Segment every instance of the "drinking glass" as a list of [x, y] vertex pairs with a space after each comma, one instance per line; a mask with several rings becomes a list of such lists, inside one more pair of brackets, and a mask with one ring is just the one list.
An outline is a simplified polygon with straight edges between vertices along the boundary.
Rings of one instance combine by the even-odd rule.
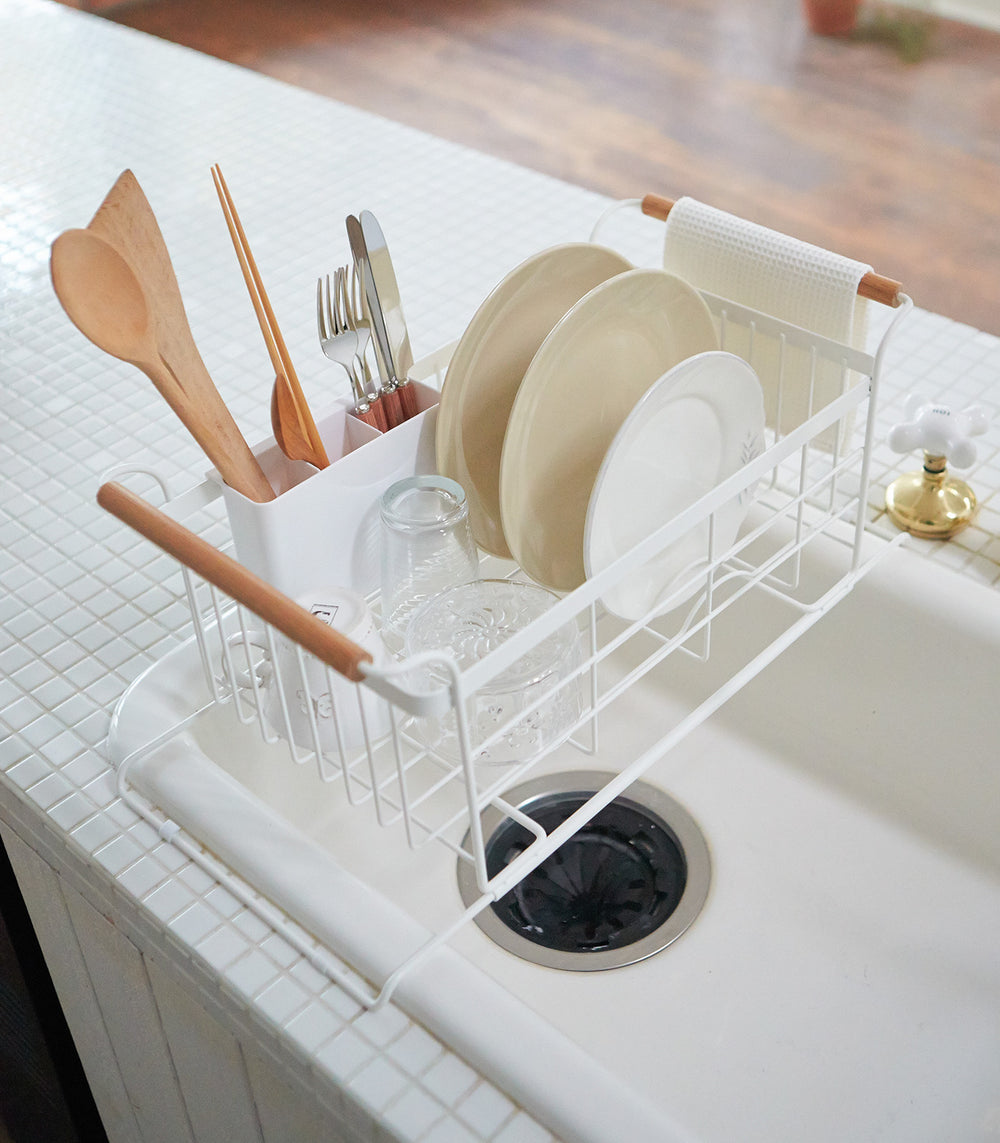
[[403, 647], [410, 616], [416, 608], [446, 588], [477, 579], [479, 572], [478, 552], [472, 535], [465, 494], [458, 482], [439, 475], [419, 475], [397, 482], [384, 493], [380, 501], [382, 630], [383, 638], [392, 651], [399, 652]]

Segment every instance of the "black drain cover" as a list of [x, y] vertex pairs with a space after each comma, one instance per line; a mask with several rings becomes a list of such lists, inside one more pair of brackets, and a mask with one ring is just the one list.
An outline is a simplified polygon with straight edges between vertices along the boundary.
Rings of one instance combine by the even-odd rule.
[[[491, 907], [505, 926], [529, 941], [560, 952], [587, 953], [621, 948], [647, 937], [670, 917], [682, 898], [687, 878], [687, 862], [672, 832], [656, 815], [625, 798], [619, 798], [600, 811], [594, 818]], [[486, 844], [487, 873], [491, 879], [532, 843], [533, 834], [508, 818]], [[521, 808], [549, 834], [592, 796], [592, 792], [553, 793]]]

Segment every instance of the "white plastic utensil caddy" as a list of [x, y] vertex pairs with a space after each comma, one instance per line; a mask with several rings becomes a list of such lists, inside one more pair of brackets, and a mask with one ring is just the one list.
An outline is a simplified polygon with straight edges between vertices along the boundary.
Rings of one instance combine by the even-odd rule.
[[[880, 539], [868, 553], [865, 529], [869, 459], [874, 437], [879, 373], [889, 338], [913, 303], [903, 295], [873, 354], [824, 339], [754, 310], [703, 293], [719, 327], [721, 347], [738, 343], [752, 366], [758, 337], [808, 363], [810, 376], [793, 382], [811, 388], [819, 370], [839, 372], [840, 394], [792, 429], [769, 424], [765, 451], [609, 567], [554, 603], [543, 615], [465, 671], [443, 656], [435, 660], [451, 681], [430, 693], [420, 690], [415, 659], [368, 667], [345, 701], [357, 701], [365, 741], [355, 748], [322, 751], [315, 711], [311, 711], [312, 746], [294, 745], [285, 707], [300, 691], [307, 653], [299, 648], [297, 678], [267, 678], [279, 634], [269, 627], [260, 650], [262, 621], [240, 604], [183, 567], [194, 633], [178, 653], [198, 662], [202, 693], [164, 696], [165, 721], [150, 719], [150, 740], [124, 754], [114, 732], [111, 741], [119, 794], [130, 806], [368, 1008], [385, 1004], [407, 972], [525, 876], [735, 694], [843, 598], [887, 548]], [[413, 851], [431, 842], [446, 845], [474, 869], [480, 897], [382, 980], [366, 981], [334, 954], [328, 956], [302, 929], [137, 790], [129, 776], [137, 764], [220, 707], [282, 751], [289, 765], [314, 767], [327, 798], [342, 799], [371, 818], [371, 847], [379, 846], [378, 827], [402, 830]], [[225, 492], [238, 558], [288, 595], [299, 595], [314, 564], [324, 565], [326, 582], [366, 589], [370, 607], [379, 614], [370, 540], [373, 506], [389, 482], [433, 466], [434, 391], [443, 383], [449, 349], [414, 369], [426, 384], [420, 420], [379, 436], [336, 408], [327, 419], [343, 444], [343, 456], [267, 505], [253, 505]], [[579, 626], [583, 651], [575, 671], [536, 699], [539, 707], [560, 687], [583, 685], [584, 709], [558, 750], [595, 755], [603, 728], [636, 717], [633, 695], [665, 674], [683, 675], [689, 701], [681, 714], [665, 705], [662, 724], [644, 703], [641, 747], [614, 766], [614, 776], [550, 835], [503, 797], [547, 759], [538, 757], [504, 766], [477, 765], [477, 755], [512, 729], [508, 722], [473, 747], [467, 714], [472, 696], [568, 622]], [[652, 612], [632, 622], [615, 618], [600, 603], [609, 588], [692, 530], [708, 528], [708, 559], [673, 589], [679, 607], [661, 599]], [[521, 823], [536, 839], [501, 872], [489, 876], [480, 815], [491, 806]], [[713, 634], [721, 624], [739, 624], [743, 609], [765, 604], [775, 617], [766, 644], [744, 646], [713, 666]], [[423, 744], [415, 719], [454, 711], [459, 757], [436, 755]], [[727, 550], [714, 550], [714, 515], [738, 496], [754, 502], [740, 535]], [[209, 480], [162, 508], [168, 516], [181, 521], [224, 494], [217, 481]], [[138, 693], [171, 688], [158, 663], [123, 698], [116, 722]], [[286, 725], [274, 727], [263, 716], [265, 686], [281, 686]], [[384, 705], [388, 732], [376, 739], [369, 728], [372, 696]], [[517, 568], [488, 556], [483, 576], [522, 578]], [[326, 667], [334, 718], [346, 688]], [[265, 470], [280, 461], [272, 441]], [[810, 552], [821, 549], [816, 573], [810, 567]], [[784, 381], [779, 359], [778, 403]]]

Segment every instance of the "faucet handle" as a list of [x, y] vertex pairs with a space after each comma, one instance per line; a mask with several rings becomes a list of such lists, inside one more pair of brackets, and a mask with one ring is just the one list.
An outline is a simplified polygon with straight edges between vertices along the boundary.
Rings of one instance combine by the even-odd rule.
[[943, 458], [959, 469], [968, 468], [975, 462], [977, 451], [971, 438], [985, 432], [988, 425], [988, 415], [981, 406], [970, 406], [957, 412], [946, 406], [925, 401], [915, 393], [908, 397], [905, 407], [906, 420], [894, 426], [888, 434], [887, 442], [892, 450], [901, 454], [920, 448], [930, 457]]
[[989, 418], [983, 408], [974, 405], [957, 412], [945, 406], [924, 402], [920, 397], [911, 394], [904, 407], [907, 420], [893, 427], [886, 438], [891, 449], [903, 453], [919, 447], [924, 451], [923, 470], [898, 476], [886, 490], [886, 509], [891, 519], [901, 528], [927, 539], [946, 539], [968, 524], [976, 512], [976, 498], [971, 488], [963, 481], [949, 475], [946, 468], [949, 462], [959, 468], [967, 468], [976, 461], [976, 447], [971, 438], [985, 432]]

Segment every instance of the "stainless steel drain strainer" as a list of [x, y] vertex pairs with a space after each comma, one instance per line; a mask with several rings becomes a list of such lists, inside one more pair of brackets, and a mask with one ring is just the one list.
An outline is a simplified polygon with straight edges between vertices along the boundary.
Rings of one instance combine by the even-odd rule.
[[[634, 963], [664, 949], [691, 925], [705, 902], [711, 879], [711, 861], [705, 837], [686, 809], [662, 791], [637, 781], [499, 900], [478, 914], [476, 924], [500, 946], [527, 960], [549, 967], [581, 971], [609, 969]], [[539, 778], [508, 791], [506, 799], [550, 833], [611, 779], [611, 774], [580, 770]], [[488, 874], [492, 878], [529, 845], [534, 837], [523, 827], [492, 808], [482, 816]], [[458, 882], [463, 901], [470, 906], [480, 895], [470, 863], [459, 860]]]

